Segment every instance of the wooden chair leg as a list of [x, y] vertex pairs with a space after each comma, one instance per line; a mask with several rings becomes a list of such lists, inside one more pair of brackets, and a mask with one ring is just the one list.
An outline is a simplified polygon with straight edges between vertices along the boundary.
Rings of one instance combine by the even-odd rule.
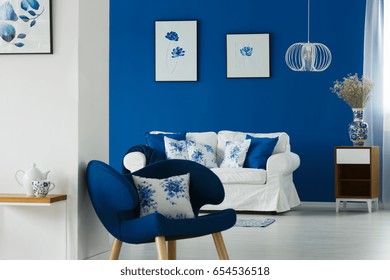
[[176, 260], [176, 240], [170, 240], [172, 241], [168, 241], [168, 259], [171, 260]]
[[224, 242], [221, 232], [217, 232], [212, 234], [213, 238], [216, 248], [218, 255], [220, 260], [229, 260], [229, 258]]
[[157, 251], [158, 259], [161, 260], [168, 260], [167, 250], [166, 245], [166, 240], [164, 236], [157, 236], [156, 238], [155, 236], [155, 240]]
[[109, 260], [118, 260], [122, 244], [122, 241], [117, 239], [114, 239], [114, 241], [112, 245], [112, 248], [110, 253]]

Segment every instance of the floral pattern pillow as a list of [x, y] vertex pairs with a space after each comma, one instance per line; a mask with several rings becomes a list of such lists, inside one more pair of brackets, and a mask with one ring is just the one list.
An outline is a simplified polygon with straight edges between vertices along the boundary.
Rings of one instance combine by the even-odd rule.
[[209, 168], [213, 168], [217, 167], [216, 152], [211, 145], [203, 144], [190, 140], [186, 140], [187, 149], [188, 155], [188, 159], [196, 162], [205, 166]]
[[227, 141], [223, 159], [220, 165], [220, 167], [225, 168], [241, 168], [243, 167], [247, 152], [249, 148], [251, 141], [250, 139], [239, 142], [235, 142]]
[[171, 219], [180, 219], [193, 218], [194, 216], [190, 200], [189, 189], [190, 175], [188, 172], [187, 174], [175, 176], [163, 179], [146, 178], [134, 175], [133, 178], [138, 194], [140, 203], [140, 218], [157, 212]]
[[167, 159], [188, 159], [188, 156], [186, 142], [185, 140], [177, 140], [164, 136], [165, 154], [166, 152]]

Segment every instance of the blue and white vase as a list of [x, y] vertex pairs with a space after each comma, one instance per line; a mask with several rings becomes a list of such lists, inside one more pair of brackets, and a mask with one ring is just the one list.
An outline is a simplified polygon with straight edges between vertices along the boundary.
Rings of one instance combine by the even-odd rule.
[[354, 120], [349, 125], [349, 130], [348, 128], [350, 140], [352, 141], [354, 146], [363, 146], [365, 141], [367, 140], [368, 130], [368, 125], [367, 123], [363, 121], [363, 115], [364, 111], [363, 108], [352, 108]]

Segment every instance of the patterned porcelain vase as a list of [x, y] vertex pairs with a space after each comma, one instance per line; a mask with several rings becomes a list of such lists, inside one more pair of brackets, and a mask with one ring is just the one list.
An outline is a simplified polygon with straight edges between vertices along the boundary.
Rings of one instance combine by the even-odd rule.
[[348, 128], [350, 140], [352, 141], [354, 146], [363, 146], [365, 141], [366, 141], [368, 133], [368, 125], [367, 123], [363, 121], [363, 116], [364, 110], [361, 108], [352, 108], [354, 119], [349, 125], [349, 130]]

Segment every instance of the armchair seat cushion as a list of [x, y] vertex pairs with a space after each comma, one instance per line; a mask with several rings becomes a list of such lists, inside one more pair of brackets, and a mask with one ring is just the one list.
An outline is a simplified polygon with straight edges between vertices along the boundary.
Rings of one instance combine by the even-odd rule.
[[169, 219], [158, 213], [155, 213], [141, 218], [123, 222], [122, 226], [120, 239], [125, 242], [136, 244], [150, 242], [154, 242], [155, 236], [165, 236], [167, 240], [176, 240], [201, 236], [213, 232], [218, 232], [226, 230], [234, 226], [236, 219], [236, 212], [232, 209], [227, 209], [201, 216], [191, 219]]

